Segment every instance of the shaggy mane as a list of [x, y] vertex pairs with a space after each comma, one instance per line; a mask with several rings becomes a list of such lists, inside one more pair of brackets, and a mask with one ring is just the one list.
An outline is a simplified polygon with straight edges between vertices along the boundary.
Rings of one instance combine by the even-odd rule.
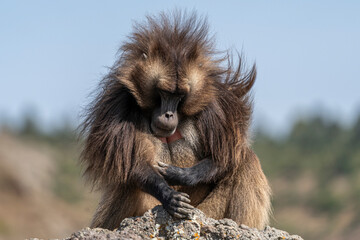
[[[201, 49], [203, 53], [211, 57], [213, 64], [219, 66], [208, 74], [216, 79], [215, 84], [216, 96], [210, 104], [194, 117], [204, 148], [204, 154], [211, 156], [220, 169], [226, 171], [239, 165], [241, 160], [240, 154], [246, 141], [246, 133], [248, 128], [252, 109], [249, 92], [254, 83], [256, 75], [255, 64], [249, 72], [243, 72], [243, 66], [240, 56], [238, 65], [234, 68], [231, 54], [226, 54], [225, 57], [216, 58], [219, 52], [215, 52], [213, 38], [209, 36], [209, 29], [206, 19], [197, 17], [195, 13], [188, 14], [177, 11], [172, 14], [161, 13], [159, 17], [147, 16], [147, 23], [136, 23], [132, 34], [120, 49], [121, 54], [119, 59], [111, 69], [109, 74], [102, 80], [96, 97], [86, 111], [86, 116], [82, 126], [82, 136], [86, 139], [81, 158], [82, 163], [85, 167], [84, 173], [93, 184], [105, 186], [109, 184], [125, 183], [129, 177], [133, 166], [144, 159], [133, 157], [137, 150], [135, 145], [136, 134], [145, 116], [128, 88], [118, 80], [124, 77], [122, 72], [138, 55], [149, 52], [149, 43], [167, 45], [170, 41], [177, 50], [188, 54], [184, 57], [193, 58], [197, 50]], [[167, 58], [168, 53], [160, 52], [163, 58]], [[228, 65], [224, 69], [223, 65]]]

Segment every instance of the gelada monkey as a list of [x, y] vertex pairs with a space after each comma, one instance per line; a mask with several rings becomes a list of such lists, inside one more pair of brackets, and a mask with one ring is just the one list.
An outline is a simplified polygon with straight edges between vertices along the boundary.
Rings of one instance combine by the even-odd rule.
[[116, 228], [124, 218], [141, 215], [158, 204], [162, 204], [169, 214], [178, 218], [186, 218], [194, 207], [199, 208], [208, 216], [216, 219], [231, 218], [239, 224], [245, 224], [251, 227], [263, 228], [267, 224], [270, 208], [270, 189], [257, 157], [249, 145], [248, 131], [252, 108], [249, 92], [254, 83], [256, 75], [255, 64], [250, 71], [243, 71], [241, 59], [235, 68], [230, 54], [220, 57], [214, 46], [213, 38], [209, 37], [207, 21], [193, 14], [177, 13], [162, 13], [158, 16], [148, 16], [145, 23], [135, 25], [133, 32], [121, 47], [121, 55], [101, 84], [96, 98], [89, 106], [84, 124], [85, 145], [82, 155], [85, 175], [92, 184], [103, 192], [102, 198], [94, 216], [91, 226], [112, 229]]

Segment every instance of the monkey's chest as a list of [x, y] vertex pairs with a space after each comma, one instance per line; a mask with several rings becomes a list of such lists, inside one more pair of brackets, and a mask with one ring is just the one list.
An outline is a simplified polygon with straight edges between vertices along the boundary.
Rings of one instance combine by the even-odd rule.
[[[180, 167], [191, 167], [197, 163], [201, 160], [201, 156], [197, 153], [185, 139], [180, 139], [176, 141], [169, 144], [163, 144], [162, 147], [161, 161], [166, 163]], [[213, 186], [206, 184], [200, 184], [195, 186], [189, 187], [191, 186], [172, 186], [175, 190], [189, 194], [191, 201], [192, 206], [196, 206], [202, 202], [208, 195], [210, 193]]]
[[190, 167], [197, 163], [200, 159], [199, 160], [200, 157], [196, 152], [191, 146], [185, 139], [180, 139], [176, 141], [169, 144], [164, 143], [162, 146], [162, 152], [160, 157], [160, 161], [180, 167]]

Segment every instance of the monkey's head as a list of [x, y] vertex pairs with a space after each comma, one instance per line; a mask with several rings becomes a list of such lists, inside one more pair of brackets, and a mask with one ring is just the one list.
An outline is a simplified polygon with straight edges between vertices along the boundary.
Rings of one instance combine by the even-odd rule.
[[216, 97], [215, 84], [221, 71], [218, 65], [219, 61], [213, 59], [214, 52], [212, 46], [212, 41], [208, 37], [208, 27], [206, 21], [196, 18], [195, 14], [189, 17], [176, 12], [172, 18], [162, 13], [159, 19], [148, 16], [146, 24], [136, 24], [128, 42], [122, 46], [122, 56], [117, 67], [117, 78], [131, 93], [142, 110], [148, 114], [152, 132], [159, 137], [167, 137], [174, 133], [180, 120], [198, 113], [203, 109]]

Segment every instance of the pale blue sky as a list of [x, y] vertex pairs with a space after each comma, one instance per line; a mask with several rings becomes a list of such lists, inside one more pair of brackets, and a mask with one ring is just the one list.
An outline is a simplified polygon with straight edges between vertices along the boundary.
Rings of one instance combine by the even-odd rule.
[[198, 14], [208, 16], [212, 33], [216, 34], [218, 49], [235, 48], [245, 54], [249, 67], [255, 60], [258, 67], [258, 78], [254, 90], [255, 115], [257, 121], [267, 122], [269, 126], [281, 130], [292, 117], [300, 112], [323, 107], [346, 122], [350, 121], [360, 111], [360, 1], [268, 1], [92, 1], [0, 1], [0, 118], [16, 119], [30, 106], [36, 108], [39, 116], [45, 124], [51, 124], [67, 114], [76, 122], [81, 109], [90, 101], [87, 97], [114, 61], [117, 50], [130, 31], [133, 20], [142, 21], [147, 13], [155, 14], [162, 10], [180, 9], [197, 10]]

